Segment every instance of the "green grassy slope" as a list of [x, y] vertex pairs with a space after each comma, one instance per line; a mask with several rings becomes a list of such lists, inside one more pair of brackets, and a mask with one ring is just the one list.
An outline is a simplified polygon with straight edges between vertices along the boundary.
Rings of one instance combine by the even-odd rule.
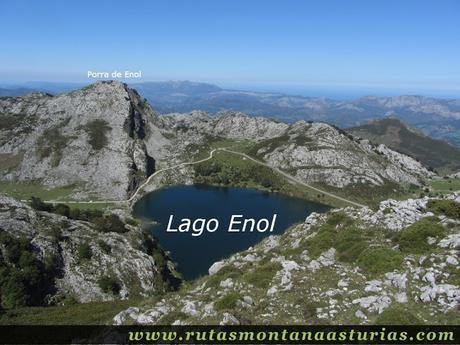
[[460, 149], [440, 140], [436, 140], [410, 129], [403, 123], [397, 119], [393, 118], [385, 118], [385, 119], [374, 121], [362, 126], [349, 128], [347, 131], [356, 136], [371, 140], [372, 142], [384, 144], [392, 149], [411, 156], [417, 159], [426, 166], [431, 167], [442, 174], [446, 174], [460, 170]]

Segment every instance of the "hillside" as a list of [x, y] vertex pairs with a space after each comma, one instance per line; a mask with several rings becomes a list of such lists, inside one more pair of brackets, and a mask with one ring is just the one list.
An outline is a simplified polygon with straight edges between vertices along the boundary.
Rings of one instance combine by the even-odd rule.
[[[127, 201], [154, 171], [192, 161], [194, 157], [206, 157], [219, 142], [231, 147], [245, 141], [241, 151], [266, 165], [265, 170], [279, 169], [301, 181], [354, 200], [374, 203], [396, 194], [422, 186], [432, 174], [412, 158], [393, 151], [382, 145], [377, 146], [357, 140], [339, 129], [324, 123], [309, 123], [302, 121], [290, 124], [261, 117], [252, 117], [236, 112], [224, 112], [214, 116], [201, 112], [196, 112], [158, 116], [144, 99], [140, 98], [137, 92], [118, 82], [98, 82], [78, 91], [57, 96], [41, 93], [32, 94], [22, 97], [0, 97], [1, 134], [0, 145], [0, 184], [12, 195], [24, 199], [37, 194], [48, 200], [76, 201], [100, 200]], [[212, 176], [197, 176], [194, 165], [185, 165], [156, 176], [146, 188], [151, 190], [171, 183], [182, 184], [204, 179], [208, 183], [221, 183]], [[321, 197], [321, 193], [314, 192], [314, 198]], [[280, 185], [289, 185], [285, 179]], [[248, 163], [241, 155], [239, 160]]]
[[257, 245], [214, 264], [209, 268], [209, 275], [183, 286], [179, 292], [134, 304], [114, 317], [113, 324], [219, 324], [223, 325], [258, 324], [459, 324], [460, 316], [457, 309], [460, 299], [458, 254], [460, 247], [460, 196], [452, 194], [443, 200], [425, 198], [405, 201], [388, 200], [381, 203], [378, 210], [345, 208], [331, 211], [325, 214], [312, 214], [303, 223], [290, 229], [280, 236], [270, 236]]
[[[177, 143], [176, 149], [192, 154], [200, 154], [207, 147], [213, 147], [211, 138], [223, 138], [227, 140], [227, 145], [231, 147], [242, 141], [244, 145], [236, 151], [242, 152], [274, 168], [279, 169], [304, 182], [331, 192], [359, 201], [374, 203], [396, 194], [419, 187], [433, 174], [412, 158], [389, 149], [383, 145], [372, 145], [365, 141], [361, 141], [330, 125], [323, 123], [308, 123], [300, 121], [292, 125], [259, 117], [249, 117], [242, 113], [224, 112], [215, 117], [202, 112], [195, 112], [187, 114], [172, 114], [160, 117], [163, 127], [175, 129], [174, 133], [170, 140]], [[240, 176], [222, 176], [227, 171], [232, 170], [225, 161], [229, 162], [236, 157], [229, 158], [229, 153], [222, 152], [226, 158], [222, 161], [209, 161], [198, 166], [208, 165], [215, 168], [202, 169], [195, 175], [199, 180], [208, 183], [236, 183], [246, 180]], [[245, 165], [251, 164], [246, 160]]]
[[374, 121], [362, 126], [348, 128], [346, 131], [355, 136], [371, 140], [372, 142], [385, 145], [394, 150], [411, 156], [417, 159], [426, 166], [431, 167], [444, 174], [454, 173], [460, 171], [460, 149], [440, 140], [436, 140], [424, 135], [418, 131], [412, 130], [399, 120], [395, 118], [385, 118], [385, 119]]
[[92, 198], [125, 199], [155, 170], [155, 165], [160, 163], [163, 156], [163, 147], [169, 142], [158, 131], [155, 125], [156, 116], [148, 104], [141, 99], [136, 92], [117, 82], [98, 82], [80, 90], [57, 96], [41, 93], [35, 93], [22, 97], [0, 97], [0, 176], [1, 180], [39, 185], [49, 189], [66, 188], [72, 191], [79, 200], [87, 200]]

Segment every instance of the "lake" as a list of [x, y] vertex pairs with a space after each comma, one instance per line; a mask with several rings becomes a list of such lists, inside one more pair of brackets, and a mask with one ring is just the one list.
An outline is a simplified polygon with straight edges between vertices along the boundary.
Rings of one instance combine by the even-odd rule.
[[[149, 230], [158, 238], [162, 247], [171, 253], [172, 258], [178, 265], [179, 270], [185, 279], [193, 279], [208, 273], [208, 269], [213, 263], [252, 246], [268, 235], [282, 233], [293, 224], [303, 222], [307, 216], [313, 212], [324, 212], [330, 209], [328, 206], [298, 198], [253, 189], [216, 187], [200, 185], [167, 187], [147, 194], [140, 199], [134, 206], [133, 215], [138, 218], [157, 222], [157, 224], [148, 224]], [[178, 232], [179, 226], [184, 218], [190, 219], [190, 222], [204, 223], [196, 219], [216, 220], [208, 228], [215, 229], [218, 222], [218, 228], [213, 232], [204, 231], [201, 235], [197, 237], [198, 232]], [[254, 222], [267, 218], [267, 222], [261, 220], [259, 229], [263, 230], [269, 221], [271, 226], [275, 213], [276, 217], [272, 231], [258, 232], [256, 225], [248, 221], [245, 232], [241, 232], [243, 219], [252, 218]], [[230, 223], [234, 215], [242, 215], [242, 219], [234, 216], [232, 230], [240, 230], [240, 232], [228, 232]], [[169, 222], [169, 229], [177, 232], [167, 232]], [[251, 224], [254, 231], [249, 233]], [[181, 228], [183, 230], [187, 227], [185, 223]]]

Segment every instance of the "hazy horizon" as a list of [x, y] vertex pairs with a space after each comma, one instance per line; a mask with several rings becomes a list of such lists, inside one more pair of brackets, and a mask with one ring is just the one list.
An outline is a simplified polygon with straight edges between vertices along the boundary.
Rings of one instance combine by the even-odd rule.
[[[421, 96], [445, 99], [460, 99], [460, 91], [446, 90], [428, 90], [419, 88], [401, 87], [397, 89], [389, 87], [373, 85], [374, 86], [350, 85], [305, 85], [285, 84], [279, 85], [267, 84], [227, 83], [183, 79], [179, 80], [170, 79], [158, 80], [120, 80], [120, 82], [131, 84], [174, 82], [186, 82], [210, 84], [228, 90], [255, 92], [279, 93], [291, 96], [314, 97], [321, 97], [338, 100], [350, 100], [368, 96], [384, 97], [403, 96]], [[16, 82], [4, 82], [0, 79], [0, 87], [5, 88], [41, 88], [46, 89], [45, 84], [66, 86], [69, 88], [79, 88], [95, 82], [99, 80], [112, 80], [111, 79], [102, 79], [81, 81], [77, 82], [73, 81], [61, 81], [35, 80]]]

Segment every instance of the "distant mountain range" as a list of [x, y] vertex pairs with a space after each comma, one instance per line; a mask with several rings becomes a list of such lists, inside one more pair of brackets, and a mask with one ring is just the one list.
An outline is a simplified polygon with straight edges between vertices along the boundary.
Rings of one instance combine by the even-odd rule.
[[[128, 85], [134, 88], [154, 106], [159, 113], [186, 112], [194, 110], [202, 110], [212, 113], [228, 110], [240, 111], [252, 115], [271, 117], [292, 123], [298, 120], [322, 121], [336, 125], [343, 128], [359, 126], [367, 123], [372, 120], [380, 119], [391, 116], [399, 119], [410, 126], [419, 129], [425, 134], [437, 139], [441, 139], [460, 147], [460, 99], [441, 99], [419, 96], [375, 97], [370, 96], [348, 101], [341, 101], [325, 98], [294, 96], [280, 93], [258, 92], [224, 89], [212, 84], [184, 81], [169, 81], [165, 82], [155, 82], [135, 83]], [[0, 89], [0, 95], [22, 95], [28, 90], [55, 93], [60, 93], [79, 88], [82, 84], [34, 82], [21, 85], [21, 88], [5, 89]]]

